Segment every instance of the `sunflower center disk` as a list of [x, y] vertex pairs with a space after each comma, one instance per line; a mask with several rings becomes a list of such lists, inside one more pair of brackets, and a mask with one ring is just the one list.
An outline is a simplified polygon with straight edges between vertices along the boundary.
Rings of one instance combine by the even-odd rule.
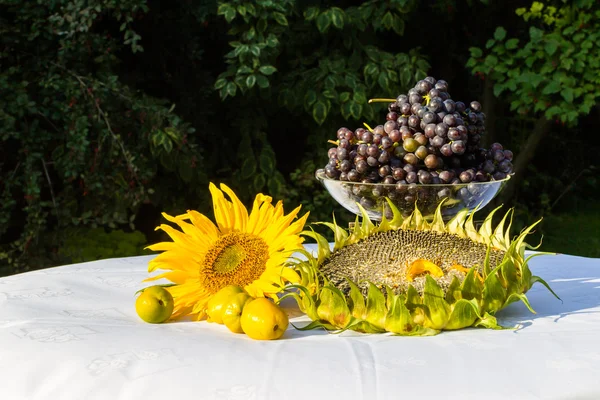
[[241, 232], [233, 232], [219, 238], [206, 254], [203, 266], [202, 277], [204, 286], [213, 293], [225, 286], [232, 285], [243, 287], [258, 279], [265, 270], [267, 261], [269, 257], [269, 251], [267, 243], [261, 238], [252, 234]]
[[[384, 232], [378, 232], [356, 243], [347, 246], [333, 253], [320, 269], [332, 284], [344, 291], [350, 290], [345, 277], [357, 283], [364, 291], [368, 287], [366, 282], [371, 282], [378, 286], [387, 285], [397, 293], [404, 293], [410, 284], [421, 293], [424, 287], [426, 275], [430, 275], [444, 291], [455, 277], [460, 281], [464, 279], [470, 268], [475, 268], [479, 272], [483, 267], [488, 246], [453, 234], [430, 231], [406, 230], [395, 230]], [[490, 253], [490, 266], [493, 268], [501, 262], [504, 256], [504, 252], [492, 249]]]

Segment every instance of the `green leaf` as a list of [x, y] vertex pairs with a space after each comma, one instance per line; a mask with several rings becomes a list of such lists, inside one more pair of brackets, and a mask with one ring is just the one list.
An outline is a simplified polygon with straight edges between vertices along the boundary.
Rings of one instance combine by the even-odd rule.
[[246, 79], [246, 85], [248, 88], [252, 88], [256, 82], [256, 76], [254, 75], [249, 75]]
[[215, 82], [214, 87], [216, 90], [220, 89], [226, 85], [227, 84], [227, 80], [224, 78], [220, 78]]
[[339, 100], [342, 104], [343, 103], [347, 102], [350, 98], [350, 93], [348, 92], [341, 92], [339, 96]]
[[454, 306], [447, 323], [444, 328], [444, 330], [453, 330], [465, 328], [473, 325], [477, 318], [479, 318], [478, 304], [475, 299], [470, 300], [459, 299]]
[[287, 26], [289, 24], [285, 15], [279, 12], [274, 12], [271, 14], [277, 23], [283, 26]]
[[428, 327], [438, 330], [441, 330], [446, 324], [450, 315], [450, 306], [445, 300], [444, 292], [430, 275], [426, 275], [426, 279], [423, 297], [423, 303], [429, 310], [429, 322]]
[[507, 40], [505, 44], [506, 49], [511, 50], [515, 49], [519, 46], [518, 45], [519, 40], [514, 38]]
[[493, 39], [489, 39], [486, 43], [486, 48], [489, 49], [494, 46], [495, 42], [495, 40]]
[[326, 118], [328, 113], [327, 107], [325, 103], [319, 100], [316, 103], [313, 107], [313, 109], [312, 114], [315, 121], [320, 125], [322, 125]]
[[378, 78], [378, 83], [381, 88], [387, 91], [389, 91], [390, 87], [390, 82], [386, 71], [381, 71]]
[[405, 26], [404, 20], [398, 16], [395, 16], [393, 22], [393, 29], [396, 33], [397, 34], [401, 36], [404, 34]]
[[369, 282], [369, 288], [367, 298], [366, 309], [366, 321], [381, 329], [385, 329], [385, 318], [387, 313], [386, 304], [385, 298], [382, 292], [373, 284]]
[[332, 22], [328, 12], [323, 12], [317, 18], [316, 23], [318, 30], [322, 33], [326, 32]]
[[562, 97], [569, 103], [571, 103], [573, 102], [574, 94], [573, 90], [574, 89], [566, 87], [568, 88], [564, 88], [561, 93]]
[[362, 113], [363, 107], [362, 105], [355, 102], [351, 102], [350, 105], [350, 113], [354, 118], [358, 120], [360, 117]]
[[355, 283], [348, 278], [346, 279], [350, 287], [349, 297], [352, 303], [352, 316], [358, 319], [364, 319], [366, 316], [366, 309], [364, 297], [361, 291]]
[[271, 152], [268, 152], [262, 151], [259, 157], [259, 160], [260, 170], [267, 175], [270, 176], [272, 175], [275, 169], [275, 162], [274, 157], [273, 157]]
[[342, 29], [344, 25], [344, 11], [341, 9], [337, 7], [333, 7], [330, 12], [331, 14], [331, 20], [334, 26], [339, 29]]
[[268, 65], [264, 65], [259, 68], [259, 71], [264, 75], [270, 75], [277, 71], [277, 70], [274, 66]]
[[550, 40], [545, 43], [544, 48], [547, 54], [552, 55], [557, 51], [558, 47], [558, 43], [554, 40]]
[[483, 298], [482, 307], [483, 311], [487, 312], [494, 313], [502, 308], [505, 302], [506, 298], [506, 293], [500, 282], [497, 277], [496, 273], [494, 272], [487, 277], [485, 281], [483, 292]]
[[305, 19], [309, 21], [314, 19], [318, 16], [319, 12], [319, 8], [317, 7], [310, 7], [306, 9], [303, 14], [305, 18]]
[[543, 36], [543, 30], [537, 28], [533, 26], [531, 26], [529, 31], [530, 37], [533, 42], [539, 41]]
[[219, 6], [217, 11], [218, 15], [223, 15], [228, 23], [229, 23], [234, 19], [236, 15], [236, 11], [234, 7], [227, 3], [224, 3]]
[[469, 50], [471, 54], [471, 57], [478, 58], [482, 57], [483, 53], [481, 49], [476, 47], [470, 47]]
[[324, 286], [320, 293], [320, 303], [317, 309], [317, 313], [320, 319], [321, 320], [326, 321], [337, 328], [341, 329], [347, 326], [351, 319], [351, 314], [347, 304], [343, 295], [339, 289], [333, 286]]
[[309, 108], [315, 103], [317, 99], [317, 95], [315, 91], [313, 89], [309, 89], [306, 93], [304, 97], [305, 106], [308, 108]]
[[389, 11], [385, 13], [385, 14], [381, 21], [382, 25], [388, 30], [392, 29], [393, 25], [394, 19], [391, 13]]
[[225, 89], [226, 88], [227, 95], [231, 96], [231, 97], [235, 96], [237, 89], [237, 88], [235, 84], [236, 83], [230, 82], [226, 85]]
[[506, 36], [506, 30], [502, 27], [498, 27], [494, 33], [494, 39], [498, 41], [503, 41]]
[[545, 87], [542, 91], [542, 94], [546, 95], [549, 94], [553, 94], [558, 92], [561, 90], [560, 83], [557, 81], [553, 80], [547, 85]]
[[269, 82], [267, 78], [265, 76], [261, 75], [257, 75], [256, 77], [257, 83], [260, 88], [265, 88], [269, 86]]
[[403, 86], [407, 86], [412, 84], [412, 75], [411, 70], [407, 67], [405, 67], [400, 74], [400, 81], [402, 85]]

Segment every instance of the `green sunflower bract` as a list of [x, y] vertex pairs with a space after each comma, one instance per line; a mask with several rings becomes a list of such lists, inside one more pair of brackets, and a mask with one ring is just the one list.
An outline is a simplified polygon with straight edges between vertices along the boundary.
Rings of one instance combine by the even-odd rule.
[[443, 330], [455, 330], [472, 326], [500, 329], [494, 314], [512, 302], [522, 301], [530, 311], [534, 312], [525, 294], [536, 281], [542, 284], [555, 296], [559, 298], [542, 278], [532, 275], [527, 262], [534, 256], [549, 253], [536, 253], [525, 258], [525, 248], [536, 249], [525, 243], [525, 238], [540, 221], [526, 228], [512, 241], [509, 234], [512, 217], [510, 210], [494, 230], [492, 226], [492, 217], [498, 209], [493, 210], [487, 217], [478, 231], [473, 222], [474, 211], [462, 210], [447, 224], [443, 222], [440, 204], [431, 222], [425, 220], [417, 207], [409, 217], [404, 218], [396, 207], [388, 200], [393, 216], [391, 220], [385, 218], [377, 225], [373, 224], [361, 206], [362, 220], [357, 217], [353, 227], [348, 231], [333, 223], [321, 222], [333, 231], [335, 242], [332, 251], [327, 239], [312, 230], [302, 233], [316, 240], [319, 248], [315, 256], [304, 250], [305, 260], [294, 260], [293, 266], [302, 278], [300, 284], [290, 286], [291, 291], [283, 297], [294, 297], [301, 310], [313, 321], [300, 330], [322, 328], [331, 331], [351, 330], [368, 333], [390, 332], [400, 335], [434, 335]]

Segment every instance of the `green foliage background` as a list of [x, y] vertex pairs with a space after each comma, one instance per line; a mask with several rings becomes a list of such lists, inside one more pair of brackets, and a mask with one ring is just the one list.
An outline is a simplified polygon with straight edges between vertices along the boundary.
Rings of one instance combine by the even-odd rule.
[[[369, 97], [395, 97], [428, 74], [449, 81], [452, 98], [468, 101], [480, 99], [488, 116], [488, 141], [501, 141], [523, 160], [518, 184], [503, 201], [516, 206], [522, 224], [543, 214], [550, 217], [555, 249], [567, 252], [572, 248], [560, 249], [560, 226], [579, 231], [587, 213], [596, 213], [589, 203], [598, 193], [596, 159], [600, 147], [597, 132], [600, 119], [597, 104], [600, 79], [600, 6], [593, 0], [531, 2], [460, 0], [281, 1], [41, 0], [36, 1], [0, 0], [0, 275], [64, 263], [143, 253], [143, 244], [161, 239], [152, 229], [160, 222], [160, 212], [178, 213], [190, 208], [211, 214], [207, 182], [227, 182], [248, 204], [256, 192], [266, 192], [292, 206], [303, 203], [313, 221], [330, 218], [333, 211], [341, 222], [351, 219], [314, 180], [314, 171], [326, 163], [326, 143], [342, 125], [355, 129], [364, 123], [377, 124], [384, 119], [385, 105], [367, 105]], [[600, 256], [596, 245], [577, 249], [578, 254]], [[561, 222], [569, 212], [577, 218]]]

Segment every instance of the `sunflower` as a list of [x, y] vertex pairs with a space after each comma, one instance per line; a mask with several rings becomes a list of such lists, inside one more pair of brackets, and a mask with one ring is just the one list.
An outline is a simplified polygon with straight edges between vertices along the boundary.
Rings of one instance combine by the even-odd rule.
[[152, 251], [164, 251], [149, 262], [148, 271], [152, 272], [160, 269], [168, 271], [144, 280], [151, 281], [165, 278], [174, 283], [166, 289], [173, 295], [175, 304], [172, 319], [190, 314], [195, 321], [205, 318], [207, 304], [211, 297], [222, 288], [229, 285], [241, 286], [250, 296], [275, 298], [287, 282], [298, 282], [298, 275], [285, 264], [292, 253], [302, 247], [303, 238], [298, 234], [303, 230], [308, 213], [296, 220], [300, 206], [285, 216], [282, 201], [273, 206], [271, 197], [261, 194], [256, 195], [250, 214], [232, 190], [224, 184], [220, 184], [220, 190], [212, 183], [208, 186], [212, 197], [216, 226], [210, 219], [196, 211], [190, 210], [185, 214], [173, 217], [163, 213], [164, 218], [180, 227], [181, 231], [165, 224], [156, 227], [169, 235], [172, 241], [159, 243], [149, 246]]
[[444, 330], [453, 330], [473, 326], [500, 328], [495, 317], [497, 312], [512, 302], [521, 301], [533, 312], [525, 293], [536, 283], [542, 283], [556, 296], [544, 280], [532, 274], [528, 266], [529, 259], [544, 252], [525, 257], [525, 249], [531, 247], [523, 240], [537, 223], [528, 227], [512, 241], [509, 235], [510, 224], [505, 230], [505, 222], [510, 219], [508, 212], [494, 230], [491, 220], [498, 208], [489, 214], [478, 231], [473, 222], [474, 211], [462, 210], [446, 224], [442, 218], [440, 203], [432, 221], [425, 220], [417, 207], [408, 218], [404, 218], [392, 202], [388, 201], [393, 214], [391, 221], [384, 217], [379, 225], [372, 224], [364, 208], [358, 205], [362, 213], [362, 222], [358, 218], [349, 232], [334, 223], [322, 222], [334, 232], [335, 242], [332, 251], [325, 237], [313, 231], [303, 233], [317, 240], [318, 248], [316, 256], [305, 251], [306, 259], [295, 262], [295, 268], [301, 276], [301, 284], [289, 285], [295, 289], [283, 297], [295, 297], [299, 307], [314, 321], [302, 329], [352, 330], [369, 333], [390, 332], [400, 335], [432, 335]]

